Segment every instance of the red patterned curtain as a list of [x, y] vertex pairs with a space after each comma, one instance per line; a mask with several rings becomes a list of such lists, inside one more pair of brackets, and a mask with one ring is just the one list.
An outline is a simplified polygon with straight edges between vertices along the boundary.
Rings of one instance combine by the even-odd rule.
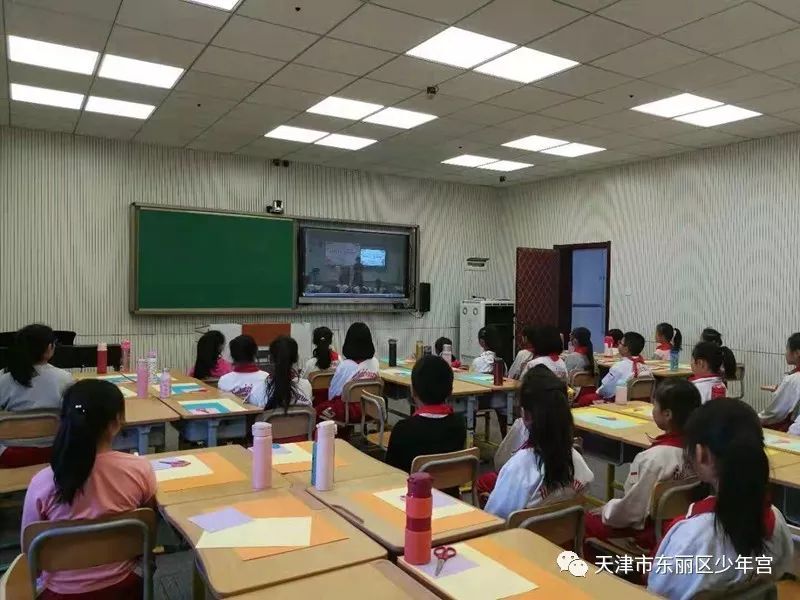
[[516, 294], [515, 301], [517, 346], [521, 346], [521, 330], [526, 325], [557, 325], [559, 317], [558, 310], [559, 288], [559, 252], [555, 250], [528, 248], [516, 248]]

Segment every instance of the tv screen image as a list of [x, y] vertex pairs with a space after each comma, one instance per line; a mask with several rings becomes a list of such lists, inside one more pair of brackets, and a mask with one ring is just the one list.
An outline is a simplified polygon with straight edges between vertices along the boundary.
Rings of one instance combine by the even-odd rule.
[[360, 253], [360, 258], [361, 264], [365, 267], [375, 267], [382, 268], [386, 267], [386, 250], [381, 248], [361, 248]]

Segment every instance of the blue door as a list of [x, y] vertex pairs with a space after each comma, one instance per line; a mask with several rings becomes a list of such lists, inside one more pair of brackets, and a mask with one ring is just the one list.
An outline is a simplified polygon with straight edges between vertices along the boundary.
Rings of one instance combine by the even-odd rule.
[[585, 327], [590, 330], [594, 351], [602, 351], [604, 338], [607, 324], [606, 319], [607, 310], [606, 303], [608, 252], [607, 248], [573, 250], [572, 255], [572, 291], [571, 324], [572, 328]]

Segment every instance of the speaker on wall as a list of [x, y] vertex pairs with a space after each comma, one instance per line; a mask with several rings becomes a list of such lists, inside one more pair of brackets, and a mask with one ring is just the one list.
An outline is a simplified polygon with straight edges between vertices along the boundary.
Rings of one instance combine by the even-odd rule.
[[419, 282], [418, 294], [417, 311], [424, 313], [430, 311], [431, 289], [431, 284], [426, 282]]

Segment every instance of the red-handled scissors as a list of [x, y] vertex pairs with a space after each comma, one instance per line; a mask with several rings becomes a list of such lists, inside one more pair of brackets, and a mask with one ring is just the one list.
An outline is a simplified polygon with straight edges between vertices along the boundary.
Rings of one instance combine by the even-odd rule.
[[457, 552], [455, 548], [448, 546], [441, 546], [434, 549], [434, 556], [438, 559], [435, 571], [435, 576], [438, 577], [442, 570], [447, 560], [448, 560], [456, 556]]

